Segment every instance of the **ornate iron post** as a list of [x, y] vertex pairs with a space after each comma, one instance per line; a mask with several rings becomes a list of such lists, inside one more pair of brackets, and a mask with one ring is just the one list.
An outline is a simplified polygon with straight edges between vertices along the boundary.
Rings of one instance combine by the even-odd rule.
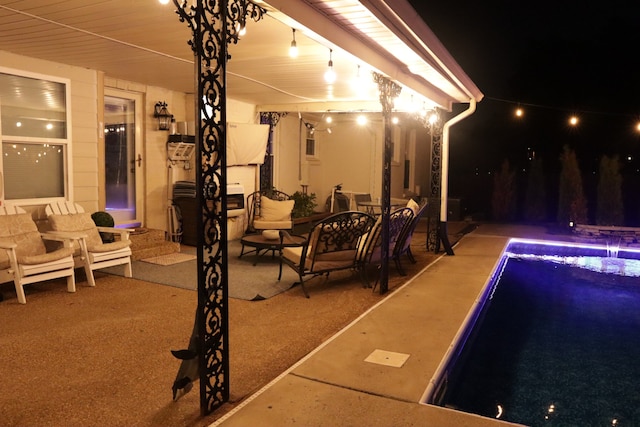
[[226, 64], [230, 57], [228, 50], [229, 44], [238, 42], [238, 33], [248, 18], [259, 21], [267, 11], [246, 0], [193, 0], [189, 5], [187, 1], [173, 0], [181, 22], [186, 22], [193, 34], [193, 39], [188, 41], [194, 54], [196, 88], [196, 148], [197, 152], [196, 173], [197, 204], [200, 215], [196, 218], [198, 241], [197, 255], [198, 275], [198, 304], [196, 318], [198, 368], [200, 384], [200, 410], [203, 415], [209, 414], [229, 399], [228, 296], [228, 278], [226, 172]]
[[388, 287], [389, 235], [390, 199], [391, 163], [391, 142], [392, 137], [390, 123], [391, 114], [393, 107], [393, 100], [401, 93], [401, 87], [383, 75], [373, 72], [374, 81], [378, 86], [380, 101], [382, 105], [382, 110], [384, 130], [382, 196], [382, 233], [381, 256], [380, 287], [380, 294], [387, 293]]
[[429, 207], [428, 223], [427, 230], [427, 250], [432, 250], [437, 253], [440, 247], [440, 242], [438, 233], [438, 229], [440, 221], [439, 210], [441, 190], [442, 164], [441, 151], [442, 153], [442, 126], [439, 122], [431, 128], [431, 137], [432, 135], [431, 148], [432, 155], [431, 162], [431, 186], [430, 203], [437, 203], [437, 206]]
[[269, 134], [264, 162], [260, 167], [260, 190], [263, 191], [272, 189], [273, 187], [273, 136], [274, 130], [281, 118], [285, 117], [288, 113], [270, 112], [260, 112], [260, 120], [261, 124], [269, 124]]

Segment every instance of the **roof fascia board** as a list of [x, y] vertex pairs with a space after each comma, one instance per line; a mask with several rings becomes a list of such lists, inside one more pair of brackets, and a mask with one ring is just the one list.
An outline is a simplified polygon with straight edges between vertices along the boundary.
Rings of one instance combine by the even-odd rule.
[[401, 67], [389, 59], [377, 49], [355, 37], [349, 32], [323, 14], [302, 1], [280, 0], [269, 0], [265, 2], [269, 15], [292, 27], [296, 26], [305, 28], [313, 34], [306, 33], [307, 36], [328, 47], [337, 47], [366, 63], [391, 79], [425, 97], [443, 109], [451, 112], [452, 104], [457, 100], [434, 86], [427, 81], [411, 73], [406, 67]]
[[256, 111], [261, 112], [295, 111], [304, 112], [381, 112], [382, 108], [380, 102], [376, 101], [328, 101], [326, 102], [303, 102], [295, 104], [265, 104], [256, 106]]
[[484, 95], [444, 46], [434, 33], [406, 0], [358, 0], [367, 8], [382, 22], [402, 40], [427, 62], [437, 64], [437, 68], [470, 97], [480, 101]]

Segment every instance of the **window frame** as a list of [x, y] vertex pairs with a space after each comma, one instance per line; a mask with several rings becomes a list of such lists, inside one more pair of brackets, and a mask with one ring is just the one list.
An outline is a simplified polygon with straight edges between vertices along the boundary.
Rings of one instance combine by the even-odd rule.
[[65, 88], [65, 110], [66, 130], [64, 138], [17, 136], [2, 134], [2, 105], [0, 102], [0, 149], [3, 154], [3, 149], [5, 144], [26, 144], [35, 145], [50, 144], [61, 145], [63, 148], [63, 169], [61, 178], [63, 182], [63, 196], [59, 197], [50, 197], [19, 199], [7, 199], [5, 191], [4, 154], [0, 156], [0, 204], [4, 204], [8, 203], [18, 205], [42, 205], [60, 201], [64, 201], [73, 200], [73, 165], [72, 144], [71, 83], [71, 79], [0, 66], [0, 73], [13, 75], [20, 77], [29, 78], [63, 84]]
[[[319, 162], [318, 140], [315, 137], [315, 130], [313, 131], [307, 129], [304, 149], [305, 157], [308, 162]], [[313, 149], [311, 154], [308, 153], [308, 150], [310, 143]]]

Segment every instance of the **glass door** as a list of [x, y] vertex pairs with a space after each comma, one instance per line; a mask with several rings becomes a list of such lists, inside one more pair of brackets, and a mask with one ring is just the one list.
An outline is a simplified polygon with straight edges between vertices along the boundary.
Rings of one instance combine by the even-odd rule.
[[142, 226], [142, 220], [144, 165], [142, 155], [142, 140], [140, 128], [141, 121], [142, 95], [113, 90], [105, 90], [104, 107], [105, 125], [104, 129], [105, 137], [105, 179], [106, 211], [112, 215], [117, 225], [125, 225], [129, 227]]

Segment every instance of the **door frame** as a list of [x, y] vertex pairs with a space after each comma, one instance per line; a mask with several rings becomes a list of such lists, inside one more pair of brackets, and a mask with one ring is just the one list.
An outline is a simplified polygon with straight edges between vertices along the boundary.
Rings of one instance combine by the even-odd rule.
[[[134, 162], [136, 170], [135, 173], [135, 190], [136, 194], [135, 201], [135, 218], [122, 221], [115, 218], [116, 225], [139, 224], [144, 227], [145, 208], [146, 168], [146, 158], [144, 150], [144, 111], [145, 107], [144, 100], [145, 98], [143, 93], [105, 87], [102, 99], [103, 120], [101, 130], [104, 134], [106, 123], [104, 119], [104, 105], [107, 97], [113, 97], [134, 101], [134, 118], [135, 122], [134, 135], [135, 140], [134, 155], [134, 159], [141, 158], [142, 162]], [[106, 160], [104, 135], [101, 135], [103, 144], [102, 148], [99, 153], [99, 161], [101, 173], [100, 187], [100, 192], [103, 196], [100, 201], [101, 209], [106, 209], [106, 193], [105, 164]]]

